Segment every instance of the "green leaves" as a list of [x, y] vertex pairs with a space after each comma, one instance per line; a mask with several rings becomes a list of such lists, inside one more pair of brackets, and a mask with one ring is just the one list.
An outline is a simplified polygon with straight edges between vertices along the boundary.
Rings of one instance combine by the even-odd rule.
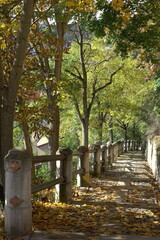
[[[97, 7], [100, 11], [98, 19], [96, 15], [92, 16], [89, 20], [89, 28], [99, 36], [103, 36], [107, 34], [107, 40], [116, 42], [116, 50], [122, 53], [123, 56], [125, 56], [132, 50], [140, 49], [144, 49], [144, 54], [146, 59], [154, 62], [158, 62], [158, 53], [160, 49], [160, 37], [159, 26], [160, 22], [159, 13], [159, 0], [146, 0], [145, 2], [135, 1], [125, 1], [123, 8], [124, 14], [123, 13], [121, 18], [120, 11], [116, 11], [116, 8], [112, 10], [112, 6], [106, 1], [98, 2]], [[124, 25], [123, 17], [127, 19], [127, 21]], [[125, 12], [124, 10], [129, 9]]]

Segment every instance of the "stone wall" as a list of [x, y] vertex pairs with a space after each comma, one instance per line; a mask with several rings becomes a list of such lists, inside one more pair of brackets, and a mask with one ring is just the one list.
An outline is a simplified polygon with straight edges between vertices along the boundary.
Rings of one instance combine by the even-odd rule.
[[147, 145], [146, 154], [147, 160], [149, 165], [152, 170], [154, 176], [160, 183], [160, 136], [149, 136], [147, 141]]

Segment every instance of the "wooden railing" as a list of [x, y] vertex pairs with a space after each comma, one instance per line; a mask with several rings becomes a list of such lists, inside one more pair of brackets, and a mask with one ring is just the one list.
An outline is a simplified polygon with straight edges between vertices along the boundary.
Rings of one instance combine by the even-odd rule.
[[[91, 175], [95, 177], [99, 177], [102, 174], [106, 173], [113, 162], [115, 162], [120, 154], [122, 154], [125, 150], [125, 146], [124, 142], [116, 142], [112, 144], [108, 142], [108, 143], [104, 145], [100, 145], [96, 144], [88, 148], [81, 146], [76, 152], [72, 152], [69, 148], [61, 148], [59, 151], [60, 153], [54, 156], [34, 156], [31, 161], [35, 164], [56, 161], [60, 161], [60, 165], [58, 171], [60, 172], [59, 177], [48, 182], [41, 184], [32, 186], [32, 193], [34, 193], [53, 186], [57, 184], [61, 184], [60, 189], [58, 194], [59, 196], [57, 200], [62, 202], [66, 202], [71, 200], [72, 196], [72, 192], [69, 188], [73, 189], [72, 188], [72, 177], [78, 175], [79, 180], [78, 183], [79, 186], [84, 186], [88, 185], [89, 177]], [[132, 141], [127, 141], [127, 147], [126, 151], [133, 150], [137, 149], [138, 151], [139, 145]], [[73, 167], [73, 156], [78, 158], [76, 170], [72, 171]], [[65, 187], [66, 182], [68, 186], [69, 192], [67, 194]]]
[[[106, 173], [108, 169], [112, 164], [112, 162], [116, 161], [119, 155], [123, 153], [124, 148], [123, 146], [123, 142], [117, 142], [119, 143], [108, 144], [100, 146], [101, 145], [94, 145], [89, 148], [83, 146], [79, 147], [78, 152], [73, 152], [68, 148], [64, 148], [60, 149], [60, 154], [53, 156], [34, 156], [32, 160], [34, 164], [57, 161], [60, 161], [60, 166], [56, 169], [59, 174], [58, 178], [52, 180], [48, 182], [41, 184], [32, 186], [32, 194], [37, 192], [53, 186], [60, 183], [59, 189], [59, 193], [56, 195], [59, 196], [56, 200], [63, 202], [67, 202], [71, 200], [72, 196], [72, 177], [78, 175], [79, 179], [78, 184], [80, 186], [85, 186], [89, 184], [89, 176], [92, 175], [95, 177], [99, 177], [102, 173]], [[72, 165], [73, 157], [78, 157], [77, 165], [77, 169], [72, 172]], [[89, 159], [92, 155], [92, 161], [89, 161]]]
[[[132, 141], [128, 141], [126, 146], [125, 142], [108, 143], [104, 145], [95, 145], [88, 148], [83, 146], [79, 147], [78, 152], [73, 152], [68, 148], [63, 148], [59, 150], [59, 154], [52, 156], [34, 156], [31, 159], [27, 151], [22, 151], [14, 149], [10, 150], [8, 154], [5, 158], [5, 214], [5, 230], [9, 237], [12, 238], [31, 234], [32, 228], [32, 216], [31, 193], [35, 193], [58, 184], [58, 201], [64, 202], [66, 203], [71, 201], [72, 197], [72, 176], [78, 176], [79, 180], [78, 182], [79, 186], [88, 186], [90, 174], [97, 178], [102, 174], [106, 174], [110, 166], [117, 160], [119, 155], [128, 150], [138, 150], [139, 146]], [[31, 178], [32, 164], [51, 162], [57, 162], [57, 178], [45, 183], [31, 186]], [[73, 157], [78, 157], [77, 169], [72, 172], [72, 163]]]

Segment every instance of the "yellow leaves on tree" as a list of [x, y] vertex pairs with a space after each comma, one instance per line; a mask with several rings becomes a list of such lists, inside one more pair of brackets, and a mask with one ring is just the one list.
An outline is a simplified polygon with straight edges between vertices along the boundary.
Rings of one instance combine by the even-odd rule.
[[124, 2], [121, 0], [112, 0], [112, 7], [116, 10], [118, 11], [122, 9], [124, 5]]
[[12, 2], [12, 0], [0, 0], [0, 4], [6, 4]]
[[[2, 37], [1, 35], [0, 37], [0, 48], [2, 49], [6, 48], [6, 44], [5, 41]], [[0, 34], [5, 30], [6, 26], [6, 24], [2, 22], [0, 24]]]
[[14, 21], [10, 22], [12, 23], [0, 22], [0, 49], [5, 49], [13, 36], [16, 34], [17, 34], [19, 28], [19, 24], [15, 19]]
[[95, 11], [95, 6], [94, 1], [90, 0], [68, 0], [70, 1], [66, 1], [66, 3], [65, 3], [68, 9], [68, 12], [71, 12], [75, 10], [87, 12], [91, 12]]
[[115, 10], [120, 12], [120, 15], [119, 15], [123, 20], [123, 25], [127, 25], [125, 24], [129, 21], [131, 14], [130, 15], [130, 10], [129, 8], [125, 8], [125, 5], [123, 0], [112, 0], [112, 6]]

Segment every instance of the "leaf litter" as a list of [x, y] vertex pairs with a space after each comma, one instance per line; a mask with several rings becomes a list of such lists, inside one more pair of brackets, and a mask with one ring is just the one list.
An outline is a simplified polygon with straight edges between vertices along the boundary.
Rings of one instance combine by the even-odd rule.
[[[158, 189], [158, 185], [146, 163], [140, 159], [140, 163], [137, 161], [136, 157], [125, 161], [125, 164], [121, 164], [120, 160], [114, 164], [111, 170], [100, 179], [96, 178], [91, 178], [89, 187], [75, 187], [73, 195], [73, 200], [70, 204], [46, 202], [36, 202], [33, 206], [33, 226], [35, 230], [55, 231], [66, 232], [76, 232], [106, 234], [125, 235], [132, 234], [130, 235], [160, 236], [160, 209]], [[136, 167], [139, 163], [140, 168], [136, 168], [134, 164], [136, 160]], [[119, 170], [119, 166], [123, 166], [124, 167]], [[142, 170], [142, 165], [144, 169]]]

